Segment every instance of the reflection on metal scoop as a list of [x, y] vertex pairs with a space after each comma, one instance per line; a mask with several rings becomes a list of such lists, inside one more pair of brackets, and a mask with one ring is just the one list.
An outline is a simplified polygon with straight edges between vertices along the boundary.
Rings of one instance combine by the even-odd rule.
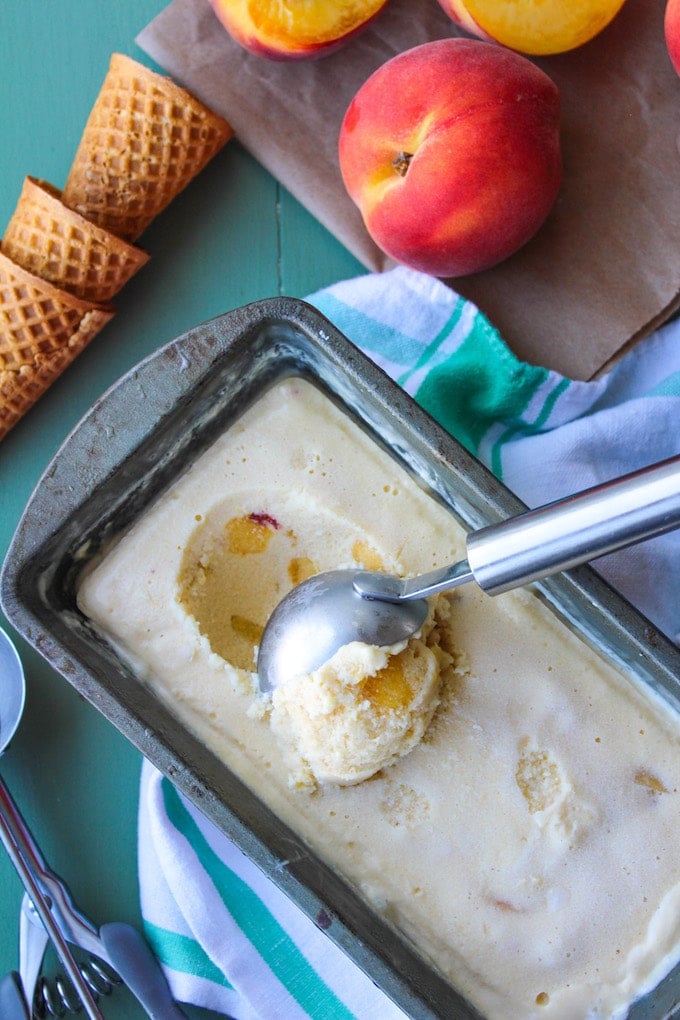
[[363, 598], [352, 584], [359, 573], [353, 570], [339, 570], [322, 573], [308, 579], [293, 589], [277, 606], [267, 624], [260, 645], [258, 656], [258, 671], [260, 688], [263, 693], [270, 692], [293, 675], [310, 672], [323, 664], [342, 646], [353, 641], [388, 646], [407, 639], [422, 626], [428, 611], [427, 603], [421, 599], [397, 607], [383, 600]]
[[497, 595], [680, 526], [680, 456], [467, 535], [467, 560], [409, 579], [366, 571], [344, 570], [319, 574], [293, 589], [277, 606], [264, 630], [257, 659], [260, 691], [267, 694], [286, 681], [318, 668], [345, 644], [356, 641], [384, 647], [405, 640], [418, 631], [427, 614], [427, 597], [473, 580], [489, 595]]

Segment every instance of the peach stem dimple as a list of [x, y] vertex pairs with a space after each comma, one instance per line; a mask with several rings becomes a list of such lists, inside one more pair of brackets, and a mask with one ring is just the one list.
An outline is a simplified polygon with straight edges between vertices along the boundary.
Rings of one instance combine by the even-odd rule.
[[405, 177], [413, 157], [413, 153], [402, 151], [400, 151], [396, 156], [392, 162], [392, 165], [395, 170], [401, 177]]

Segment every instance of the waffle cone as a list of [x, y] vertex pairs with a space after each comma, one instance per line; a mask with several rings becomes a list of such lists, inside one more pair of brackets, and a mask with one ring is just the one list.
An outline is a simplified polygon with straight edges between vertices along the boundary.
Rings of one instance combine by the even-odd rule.
[[15, 424], [113, 316], [113, 309], [85, 301], [26, 271], [0, 252], [0, 439]]
[[0, 250], [16, 264], [33, 274], [76, 296], [97, 304], [107, 303], [149, 259], [148, 254], [80, 215], [60, 201], [60, 192], [47, 182], [26, 176], [18, 203], [5, 231]]
[[15, 370], [0, 369], [0, 441], [49, 388], [87, 344], [92, 337], [85, 338], [80, 334], [71, 345], [49, 357], [41, 358], [33, 364], [25, 364]]
[[108, 71], [86, 125], [63, 191], [62, 201], [86, 218], [124, 239], [134, 242], [151, 222], [202, 169], [234, 133], [229, 124], [168, 78], [154, 72], [121, 54], [112, 54]]

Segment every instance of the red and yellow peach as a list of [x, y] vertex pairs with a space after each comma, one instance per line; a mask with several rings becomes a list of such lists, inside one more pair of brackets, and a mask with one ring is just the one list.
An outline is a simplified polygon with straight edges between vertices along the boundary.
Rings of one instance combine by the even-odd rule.
[[386, 0], [307, 0], [301, 3], [282, 3], [278, 0], [210, 0], [218, 18], [234, 40], [246, 49], [258, 56], [280, 61], [316, 58], [330, 54], [344, 45], [373, 20], [385, 5]]
[[557, 198], [562, 176], [559, 124], [560, 97], [553, 81], [527, 58], [494, 44], [461, 38], [433, 41], [397, 55], [377, 69], [358, 91], [347, 110], [340, 130], [339, 147], [340, 168], [347, 191], [360, 210], [367, 230], [377, 245], [395, 261], [434, 276], [452, 277], [470, 274], [493, 266], [523, 246], [542, 225]]
[[591, 40], [609, 24], [623, 5], [623, 0], [520, 0], [510, 3], [505, 0], [439, 0], [440, 5], [453, 21], [472, 34], [484, 40], [497, 42], [524, 54], [541, 55], [561, 53], [575, 48]]
[[668, 0], [665, 12], [664, 27], [666, 44], [671, 61], [678, 75], [680, 75], [680, 0]]

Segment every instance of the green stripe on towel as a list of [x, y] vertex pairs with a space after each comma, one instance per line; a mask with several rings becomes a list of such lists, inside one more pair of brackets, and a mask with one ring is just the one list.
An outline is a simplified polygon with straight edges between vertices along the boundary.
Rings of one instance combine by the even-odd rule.
[[680, 396], [680, 372], [675, 372], [647, 392], [646, 396], [653, 397], [676, 397]]
[[502, 478], [502, 448], [506, 443], [519, 436], [524, 437], [539, 434], [547, 421], [559, 397], [568, 389], [571, 384], [570, 379], [562, 378], [547, 395], [542, 405], [531, 421], [520, 421], [515, 425], [503, 432], [493, 445], [489, 458], [491, 470], [500, 478]]
[[446, 361], [432, 367], [415, 396], [418, 403], [472, 453], [477, 454], [481, 440], [491, 427], [503, 421], [515, 422], [529, 405], [534, 395], [549, 375], [549, 370], [521, 362], [510, 352], [495, 329], [481, 314], [477, 314], [472, 330], [454, 353]]
[[442, 329], [427, 345], [421, 352], [413, 365], [396, 380], [400, 386], [405, 387], [410, 377], [419, 370], [424, 368], [434, 357], [441, 346], [451, 334], [461, 317], [465, 304], [464, 299], [458, 298], [452, 313]]
[[[395, 327], [386, 326], [331, 294], [323, 293], [315, 296], [315, 304], [337, 327], [371, 356], [385, 359], [392, 365], [398, 384], [406, 388], [413, 377], [422, 374], [423, 378], [414, 395], [417, 402], [473, 454], [477, 455], [481, 441], [491, 428], [503, 422], [516, 423], [550, 374], [547, 369], [527, 364], [517, 359], [485, 316], [460, 296], [454, 301], [447, 320], [434, 337], [420, 342]], [[468, 321], [462, 322], [463, 315], [472, 311]]]
[[147, 938], [155, 954], [162, 964], [178, 972], [205, 979], [229, 989], [233, 988], [221, 970], [215, 966], [197, 942], [190, 937], [166, 930], [145, 920], [144, 927]]
[[212, 850], [184, 805], [174, 787], [164, 778], [162, 786], [165, 809], [169, 820], [189, 841], [201, 865], [213, 882], [223, 902], [242, 931], [281, 983], [310, 1017], [322, 1018], [331, 1017], [335, 1020], [355, 1020], [353, 1015], [322, 980], [293, 941], [250, 886], [231, 870]]

